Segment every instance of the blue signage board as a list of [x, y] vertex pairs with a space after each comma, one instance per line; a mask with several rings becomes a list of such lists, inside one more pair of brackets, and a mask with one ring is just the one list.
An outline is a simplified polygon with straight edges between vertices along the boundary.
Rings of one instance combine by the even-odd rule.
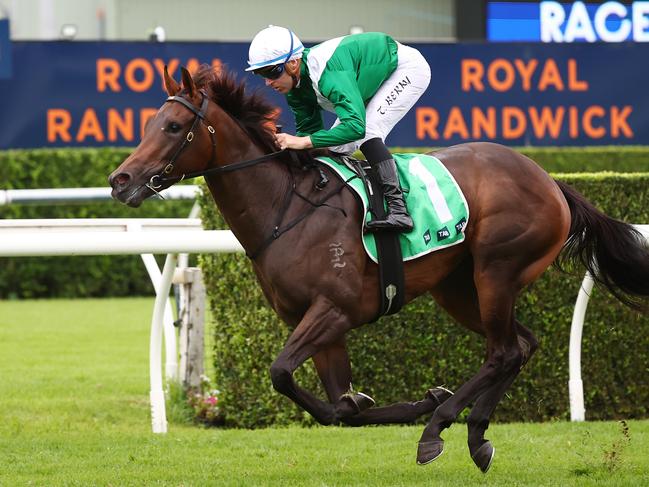
[[[0, 149], [16, 147], [123, 146], [137, 146], [144, 123], [155, 114], [165, 99], [162, 74], [165, 64], [176, 79], [180, 82], [180, 66], [185, 66], [192, 71], [205, 62], [217, 67], [226, 65], [246, 78], [243, 71], [247, 59], [248, 45], [243, 43], [206, 43], [96, 42], [59, 41], [49, 42], [24, 42], [14, 41], [13, 45], [14, 75], [11, 80], [0, 80], [0, 89], [13, 95], [3, 99], [3, 108], [0, 112]], [[250, 86], [261, 86], [261, 81], [250, 76]], [[282, 102], [280, 94], [267, 93], [277, 103]]]
[[623, 42], [628, 41], [649, 42], [649, 1], [637, 1], [626, 5], [616, 1], [601, 2], [595, 3], [546, 1], [532, 2], [487, 1], [486, 23], [487, 39], [491, 41], [568, 42]]
[[[649, 144], [649, 43], [584, 43], [562, 44], [525, 43], [414, 44], [431, 64], [432, 76], [430, 87], [387, 138], [390, 146], [413, 147], [445, 146], [475, 140], [499, 142], [509, 145], [572, 146], [626, 144]], [[0, 89], [4, 96], [0, 113], [0, 149], [16, 148], [94, 146], [137, 146], [145, 121], [154, 115], [166, 98], [161, 77], [164, 66], [179, 80], [181, 65], [193, 71], [201, 62], [233, 71], [253, 89], [259, 89], [280, 111], [280, 122], [288, 134], [294, 130], [293, 118], [283, 96], [264, 86], [263, 80], [245, 72], [248, 45], [244, 43], [216, 43], [76, 42], [12, 42], [13, 74], [12, 79], [0, 79]]]
[[5, 79], [11, 77], [12, 73], [12, 53], [9, 26], [9, 19], [0, 19], [0, 79]]
[[645, 93], [649, 84], [649, 63], [642, 60], [649, 59], [649, 44], [579, 43], [575, 44], [508, 43], [429, 45], [419, 47], [433, 69], [431, 85], [411, 116], [406, 116], [400, 124], [398, 145], [407, 146], [416, 141], [432, 145], [446, 145], [473, 140], [485, 140], [511, 145], [554, 146], [558, 145], [573, 146], [631, 144], [649, 144], [649, 98]]

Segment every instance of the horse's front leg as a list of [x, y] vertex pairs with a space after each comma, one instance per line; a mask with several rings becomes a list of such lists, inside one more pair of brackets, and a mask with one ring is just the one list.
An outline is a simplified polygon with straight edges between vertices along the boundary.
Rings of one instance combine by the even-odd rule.
[[337, 421], [337, 415], [335, 406], [319, 399], [308, 391], [298, 386], [294, 380], [293, 372], [309, 358], [343, 340], [345, 333], [352, 327], [349, 317], [326, 298], [320, 296], [308, 310], [289, 338], [284, 347], [270, 368], [271, 381], [276, 390], [288, 397], [309, 413], [321, 424], [328, 425]]
[[374, 404], [373, 400], [363, 393], [351, 391], [352, 378], [350, 361], [344, 340], [343, 339], [318, 352], [312, 359], [330, 402], [334, 404], [335, 418], [336, 422], [340, 421], [351, 426], [361, 426], [371, 424], [382, 424], [411, 423], [421, 416], [431, 413], [453, 394], [441, 386], [427, 391], [423, 400], [412, 402], [403, 402], [381, 407], [369, 408]]
[[335, 422], [342, 421], [347, 423], [346, 419], [359, 413], [374, 405], [374, 400], [368, 395], [353, 390], [352, 382], [351, 365], [343, 336], [338, 341], [321, 350], [312, 357], [316, 370], [330, 402], [334, 406]]

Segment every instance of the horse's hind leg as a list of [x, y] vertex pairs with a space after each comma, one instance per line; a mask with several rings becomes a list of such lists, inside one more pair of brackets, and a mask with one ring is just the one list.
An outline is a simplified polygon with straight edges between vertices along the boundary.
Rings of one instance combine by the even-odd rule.
[[441, 432], [451, 424], [462, 410], [481, 395], [517, 372], [523, 362], [523, 354], [518, 342], [513, 316], [514, 302], [517, 291], [511, 283], [517, 282], [508, 272], [502, 273], [508, 266], [494, 266], [473, 272], [473, 276], [469, 278], [468, 265], [464, 265], [464, 272], [458, 272], [445, 283], [448, 287], [435, 289], [432, 294], [442, 306], [463, 325], [484, 335], [487, 340], [487, 358], [476, 375], [459, 388], [453, 396], [437, 409], [423, 433], [419, 445], [417, 459], [419, 464], [428, 463], [438, 457], [443, 451], [443, 441], [440, 436]]
[[313, 358], [316, 369], [330, 401], [334, 405], [335, 413], [335, 422], [339, 421], [352, 426], [359, 426], [373, 424], [411, 423], [421, 416], [432, 413], [438, 406], [451, 396], [451, 392], [441, 387], [434, 388], [428, 390], [423, 400], [414, 402], [405, 402], [362, 410], [367, 403], [363, 394], [351, 392], [351, 366], [344, 339], [316, 353]]
[[[513, 373], [485, 392], [478, 398], [467, 419], [469, 451], [474, 462], [483, 473], [489, 469], [494, 452], [493, 447], [489, 441], [484, 438], [484, 434], [488, 427], [490, 418], [498, 404], [521, 370], [514, 368]], [[530, 330], [517, 321], [515, 323], [519, 344], [523, 352], [523, 363], [521, 367], [527, 363], [538, 346], [538, 342]]]

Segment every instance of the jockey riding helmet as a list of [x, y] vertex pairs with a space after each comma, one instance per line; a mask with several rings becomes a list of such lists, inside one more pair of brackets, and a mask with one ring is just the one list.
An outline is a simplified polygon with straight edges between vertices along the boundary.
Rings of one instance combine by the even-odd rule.
[[[281, 65], [283, 69], [284, 64], [293, 59], [300, 58], [304, 47], [299, 39], [290, 29], [272, 25], [258, 32], [250, 44], [248, 66], [245, 71], [252, 71], [256, 72], [270, 66]], [[281, 74], [282, 69], [278, 74]]]

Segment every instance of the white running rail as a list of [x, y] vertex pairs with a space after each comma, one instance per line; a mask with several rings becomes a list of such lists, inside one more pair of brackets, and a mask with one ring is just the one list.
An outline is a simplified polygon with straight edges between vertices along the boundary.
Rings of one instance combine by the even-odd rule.
[[[25, 205], [78, 204], [92, 202], [112, 200], [112, 187], [90, 187], [88, 188], [55, 188], [33, 189], [18, 189], [0, 190], [0, 206], [5, 205], [18, 204]], [[191, 199], [195, 200], [200, 193], [200, 187], [196, 185], [177, 185], [163, 190], [159, 193], [166, 199], [172, 200]], [[150, 254], [141, 255], [148, 271], [153, 280], [153, 273], [159, 277], [160, 272], [154, 260]], [[178, 267], [185, 268], [188, 264], [188, 255], [184, 253], [178, 256]], [[200, 212], [200, 206], [196, 200], [188, 217], [197, 218]], [[178, 289], [180, 302], [184, 299], [184, 289], [181, 285]]]
[[[81, 203], [97, 201], [107, 201], [112, 199], [111, 194], [112, 188], [108, 187], [92, 187], [90, 188], [58, 188], [36, 189], [16, 189], [0, 190], [0, 206], [14, 204], [58, 204]], [[195, 185], [177, 185], [161, 191], [165, 199], [195, 199], [199, 191], [199, 187]]]

